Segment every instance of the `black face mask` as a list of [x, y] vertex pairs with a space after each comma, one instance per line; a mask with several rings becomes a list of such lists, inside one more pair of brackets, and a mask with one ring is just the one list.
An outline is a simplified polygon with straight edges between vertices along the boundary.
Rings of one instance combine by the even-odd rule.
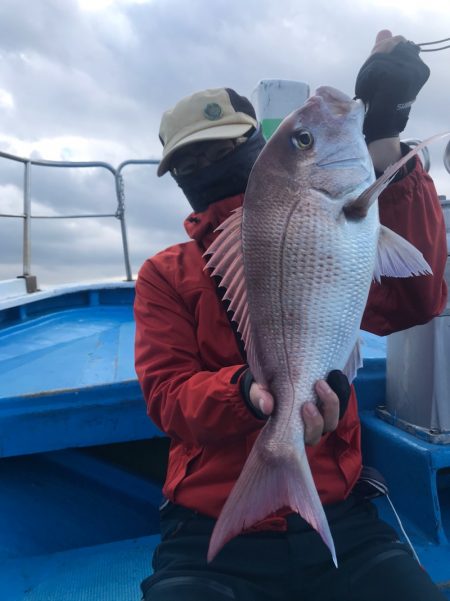
[[246, 142], [240, 145], [233, 151], [220, 160], [191, 174], [182, 176], [171, 174], [187, 198], [194, 211], [199, 212], [205, 211], [209, 205], [219, 200], [245, 192], [250, 172], [260, 152], [265, 144], [265, 140], [259, 127], [249, 138]]

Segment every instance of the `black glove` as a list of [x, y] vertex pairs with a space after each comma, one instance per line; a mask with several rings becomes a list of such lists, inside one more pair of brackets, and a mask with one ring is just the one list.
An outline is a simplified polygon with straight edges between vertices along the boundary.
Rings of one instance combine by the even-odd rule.
[[355, 90], [356, 97], [362, 99], [366, 106], [366, 113], [363, 130], [367, 144], [378, 139], [398, 136], [406, 127], [411, 107], [418, 93], [429, 77], [430, 71], [428, 67], [419, 56], [419, 47], [410, 42], [400, 42], [389, 52], [377, 52], [369, 57], [360, 70], [356, 79]]
[[338, 397], [339, 401], [339, 420], [343, 417], [347, 408], [351, 392], [351, 388], [349, 382], [347, 378], [343, 372], [339, 370], [332, 370], [328, 375], [326, 380], [328, 384], [332, 389]]
[[260, 410], [254, 406], [250, 400], [250, 388], [254, 381], [254, 378], [249, 368], [244, 373], [240, 380], [240, 391], [245, 403], [252, 414], [257, 418], [261, 420], [267, 420], [269, 416], [265, 414]]

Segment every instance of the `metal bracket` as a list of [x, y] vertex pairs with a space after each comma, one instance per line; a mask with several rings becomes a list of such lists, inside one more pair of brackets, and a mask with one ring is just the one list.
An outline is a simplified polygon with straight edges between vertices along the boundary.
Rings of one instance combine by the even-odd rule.
[[378, 406], [375, 410], [375, 414], [381, 419], [393, 425], [422, 440], [424, 440], [430, 443], [442, 445], [446, 445], [450, 444], [450, 431], [443, 431], [424, 428], [401, 419], [393, 415], [383, 406]]
[[37, 278], [36, 276], [30, 275], [20, 275], [22, 276], [18, 276], [18, 278], [25, 279], [27, 293], [33, 293], [38, 291]]

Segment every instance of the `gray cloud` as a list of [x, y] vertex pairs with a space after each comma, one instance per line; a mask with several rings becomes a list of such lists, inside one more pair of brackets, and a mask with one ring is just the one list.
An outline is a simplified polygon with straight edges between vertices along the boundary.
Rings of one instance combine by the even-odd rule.
[[[106, 160], [116, 166], [125, 159], [158, 157], [160, 153], [158, 134], [160, 114], [180, 98], [198, 89], [227, 85], [248, 96], [260, 78], [280, 78], [307, 81], [312, 88], [332, 84], [352, 95], [355, 75], [371, 49], [377, 30], [387, 27], [417, 42], [449, 36], [430, 7], [408, 3], [408, 13], [397, 6], [376, 8], [375, 2], [340, 1], [339, 5], [321, 0], [280, 0], [214, 1], [154, 0], [144, 4], [118, 3], [100, 11], [82, 11], [75, 0], [39, 0], [3, 0], [0, 4], [0, 89], [11, 95], [14, 105], [0, 109], [0, 151], [23, 147], [42, 158], [54, 159], [66, 156], [81, 160]], [[89, 223], [80, 219], [76, 225], [61, 221], [33, 223], [33, 264], [41, 281], [67, 281], [76, 276], [90, 279], [103, 274], [122, 275], [119, 229], [115, 220]], [[127, 223], [133, 268], [136, 272], [145, 257], [174, 242], [185, 239], [182, 223], [189, 206], [169, 176], [157, 179], [154, 167], [130, 167], [124, 172], [127, 197]], [[63, 212], [115, 210], [114, 187], [105, 175], [35, 168], [33, 172], [33, 198], [40, 210]], [[424, 56], [433, 73], [415, 105], [404, 137], [425, 137], [450, 128], [447, 93], [450, 81], [448, 51]], [[14, 273], [22, 224], [0, 219], [0, 277]], [[450, 178], [442, 167], [443, 142], [432, 149], [433, 171], [440, 192], [450, 196]], [[0, 186], [21, 186], [21, 170], [0, 159]], [[42, 149], [55, 147], [54, 154], [44, 154]]]

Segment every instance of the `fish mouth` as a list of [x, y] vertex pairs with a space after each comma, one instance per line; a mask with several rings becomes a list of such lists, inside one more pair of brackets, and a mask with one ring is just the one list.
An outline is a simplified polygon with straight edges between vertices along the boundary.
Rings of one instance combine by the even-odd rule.
[[342, 159], [330, 161], [323, 162], [323, 161], [317, 163], [317, 166], [327, 169], [328, 168], [343, 168], [360, 167], [366, 163], [366, 159], [362, 157], [361, 158], [355, 157], [347, 159]]

